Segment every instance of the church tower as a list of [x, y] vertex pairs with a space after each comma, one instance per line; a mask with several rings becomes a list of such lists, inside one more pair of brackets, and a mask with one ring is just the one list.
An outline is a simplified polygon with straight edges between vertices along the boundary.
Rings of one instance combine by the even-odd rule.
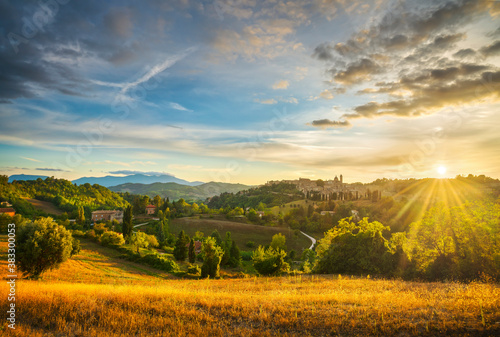
[[343, 177], [341, 173], [340, 178], [340, 183], [343, 183]]

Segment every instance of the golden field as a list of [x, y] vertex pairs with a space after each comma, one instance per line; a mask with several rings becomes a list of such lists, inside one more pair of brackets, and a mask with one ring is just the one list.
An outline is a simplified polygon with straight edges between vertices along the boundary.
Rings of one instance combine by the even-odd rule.
[[[0, 334], [16, 336], [268, 336], [325, 336], [378, 335], [382, 336], [445, 335], [494, 336], [500, 334], [500, 288], [498, 284], [484, 283], [425, 283], [343, 277], [338, 275], [318, 276], [294, 276], [275, 278], [255, 278], [212, 280], [179, 280], [150, 268], [123, 261], [114, 257], [112, 251], [84, 241], [82, 252], [57, 270], [46, 274], [39, 281], [19, 280], [17, 284], [16, 331], [9, 329], [4, 322]], [[8, 285], [3, 281], [0, 286], [2, 308], [6, 308]], [[5, 258], [5, 239], [1, 245], [2, 253]], [[6, 275], [5, 262], [3, 257], [2, 272]]]

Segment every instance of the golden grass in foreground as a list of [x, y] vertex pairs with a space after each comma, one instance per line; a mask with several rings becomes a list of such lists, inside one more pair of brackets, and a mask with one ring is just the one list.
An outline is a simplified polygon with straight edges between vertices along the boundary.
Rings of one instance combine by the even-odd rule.
[[[98, 284], [49, 283], [36, 281], [20, 281], [17, 286], [18, 297], [17, 308], [18, 327], [12, 335], [21, 336], [42, 336], [46, 335], [71, 336], [182, 336], [186, 335], [209, 336], [268, 336], [273, 335], [296, 336], [364, 335], [434, 335], [439, 334], [462, 335], [494, 335], [500, 331], [500, 286], [491, 284], [422, 283], [382, 280], [350, 279], [340, 279], [332, 277], [298, 277], [260, 278], [229, 280], [204, 280], [198, 281], [166, 280], [155, 286]], [[3, 294], [7, 293], [7, 285], [3, 281], [0, 287]], [[4, 295], [0, 301], [5, 309], [6, 299]]]

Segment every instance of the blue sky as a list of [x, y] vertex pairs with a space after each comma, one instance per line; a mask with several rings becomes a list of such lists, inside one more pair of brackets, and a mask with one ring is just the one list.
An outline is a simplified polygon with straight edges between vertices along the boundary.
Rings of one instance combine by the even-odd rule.
[[103, 176], [115, 172], [163, 172], [188, 180], [259, 184], [273, 179], [316, 178], [329, 179], [341, 173], [347, 182], [368, 182], [380, 177], [396, 178], [450, 176], [472, 173], [500, 177], [499, 101], [500, 87], [500, 4], [492, 1], [343, 1], [339, 0], [287, 1], [224, 0], [208, 1], [92, 1], [50, 0], [43, 6], [37, 1], [0, 1], [0, 173], [52, 175], [69, 179], [85, 176]]

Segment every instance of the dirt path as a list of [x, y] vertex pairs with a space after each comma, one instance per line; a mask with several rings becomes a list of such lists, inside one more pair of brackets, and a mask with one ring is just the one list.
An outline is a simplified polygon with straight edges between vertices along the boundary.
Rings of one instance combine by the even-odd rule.
[[301, 231], [300, 231], [303, 235], [310, 239], [312, 243], [310, 247], [308, 248], [312, 250], [314, 246], [316, 243], [316, 239]]

